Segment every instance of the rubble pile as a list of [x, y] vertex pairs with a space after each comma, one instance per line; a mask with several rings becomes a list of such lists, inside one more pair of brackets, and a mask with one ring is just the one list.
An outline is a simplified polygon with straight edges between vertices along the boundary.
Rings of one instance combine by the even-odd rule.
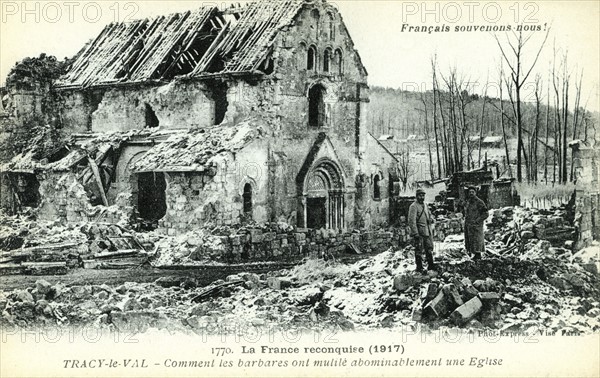
[[445, 240], [447, 236], [459, 234], [463, 232], [463, 227], [464, 219], [462, 213], [449, 213], [446, 215], [440, 215], [436, 216], [435, 230], [434, 235], [434, 240], [439, 241]]
[[221, 258], [225, 250], [223, 242], [228, 237], [223, 238], [218, 236], [212, 235], [209, 231], [202, 229], [197, 229], [178, 236], [156, 236], [156, 247], [157, 253], [151, 263], [155, 266], [199, 265], [206, 265], [213, 264]]
[[567, 213], [564, 207], [549, 210], [526, 209], [519, 207], [507, 207], [501, 209], [491, 210], [490, 215], [485, 224], [485, 237], [488, 242], [486, 251], [497, 256], [507, 256], [511, 255], [518, 256], [523, 259], [532, 258], [541, 258], [545, 256], [559, 256], [569, 257], [574, 247], [575, 229], [567, 223]]
[[[101, 267], [117, 267], [118, 263], [125, 265], [138, 265], [149, 258], [146, 249], [152, 250], [153, 245], [147, 242], [145, 246], [141, 244], [133, 233], [118, 225], [107, 223], [96, 223], [86, 222], [78, 224], [74, 223], [63, 224], [59, 221], [49, 221], [37, 220], [31, 216], [7, 216], [2, 218], [2, 224], [0, 229], [0, 271], [4, 274], [66, 274], [69, 269], [80, 267], [90, 268]], [[123, 261], [124, 257], [130, 261]], [[103, 260], [100, 264], [97, 260]]]
[[98, 326], [142, 331], [151, 328], [166, 329], [187, 332], [201, 332], [209, 329], [234, 332], [238, 327], [325, 328], [333, 327], [344, 330], [385, 327], [420, 326], [430, 329], [445, 327], [462, 327], [500, 330], [584, 333], [600, 330], [600, 292], [597, 275], [586, 270], [577, 261], [598, 258], [598, 245], [594, 251], [587, 251], [575, 261], [552, 260], [488, 259], [476, 262], [465, 259], [444, 260], [438, 261], [441, 273], [418, 274], [414, 272], [411, 246], [397, 252], [392, 249], [350, 265], [331, 260], [309, 259], [295, 268], [273, 271], [266, 274], [239, 273], [214, 282], [206, 287], [197, 287], [195, 280], [162, 278], [151, 284], [129, 283], [115, 287], [108, 285], [65, 286], [38, 281], [35, 286], [0, 294], [2, 324], [25, 327], [35, 324], [79, 325], [92, 323]]
[[59, 219], [65, 223], [99, 222], [119, 224], [123, 226], [129, 224], [129, 208], [123, 198], [117, 198], [115, 205], [109, 206], [91, 206], [88, 195], [83, 185], [78, 180], [77, 176], [72, 173], [65, 174], [55, 173], [47, 173], [47, 177], [53, 177], [42, 181], [40, 188], [40, 192], [44, 198], [38, 210], [38, 214], [48, 220], [54, 220]]

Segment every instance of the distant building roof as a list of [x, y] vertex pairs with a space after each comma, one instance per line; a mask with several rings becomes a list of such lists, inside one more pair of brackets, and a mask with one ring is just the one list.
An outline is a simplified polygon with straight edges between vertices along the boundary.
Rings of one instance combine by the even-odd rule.
[[500, 143], [503, 141], [503, 137], [501, 136], [488, 136], [483, 139], [482, 143], [487, 143], [491, 144]]

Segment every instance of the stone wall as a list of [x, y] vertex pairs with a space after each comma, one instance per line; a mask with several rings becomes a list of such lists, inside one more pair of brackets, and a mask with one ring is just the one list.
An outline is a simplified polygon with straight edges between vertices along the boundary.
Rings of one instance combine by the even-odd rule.
[[[390, 190], [393, 186], [391, 173], [395, 171], [397, 166], [397, 160], [371, 135], [367, 133], [366, 140], [366, 151], [362, 152], [362, 168], [365, 175], [365, 179], [362, 188], [362, 200], [360, 204], [363, 210], [357, 210], [358, 215], [361, 219], [361, 224], [368, 228], [375, 228], [389, 226], [390, 216]], [[375, 189], [376, 179], [378, 179], [378, 185], [379, 197], [376, 196]]]
[[[463, 232], [463, 218], [461, 213], [455, 213], [449, 217], [442, 219], [438, 219], [435, 221], [433, 230], [434, 232], [433, 239], [437, 242], [443, 242], [447, 236], [451, 235], [462, 234]], [[411, 232], [407, 220], [405, 216], [401, 216], [399, 220], [399, 226], [397, 229], [399, 243], [409, 243], [411, 240]]]
[[600, 193], [592, 193], [582, 190], [576, 190], [575, 215], [574, 225], [577, 232], [575, 250], [578, 250], [589, 246], [593, 240], [600, 240]]
[[171, 235], [179, 234], [208, 225], [229, 225], [240, 224], [244, 215], [243, 210], [243, 192], [245, 184], [250, 184], [252, 188], [252, 213], [248, 217], [257, 222], [267, 222], [267, 193], [268, 173], [266, 169], [268, 156], [265, 141], [259, 141], [250, 145], [235, 157], [231, 154], [225, 156], [218, 160], [215, 171], [192, 173], [168, 173], [167, 178], [167, 188], [166, 192], [167, 212], [165, 216], [159, 223], [159, 231]]
[[336, 233], [332, 231], [304, 231], [297, 229], [286, 232], [267, 229], [247, 229], [235, 234], [226, 236], [219, 236], [220, 242], [217, 249], [208, 251], [204, 249], [196, 255], [201, 259], [209, 255], [218, 261], [229, 262], [270, 261], [294, 261], [309, 256], [336, 257], [342, 254], [351, 253], [351, 244], [362, 253], [378, 253], [398, 245], [398, 240], [392, 232], [382, 230], [357, 233]]

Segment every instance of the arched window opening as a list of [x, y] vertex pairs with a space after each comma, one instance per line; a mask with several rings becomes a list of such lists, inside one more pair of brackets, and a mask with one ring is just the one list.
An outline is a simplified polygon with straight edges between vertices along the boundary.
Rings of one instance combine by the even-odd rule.
[[314, 85], [309, 91], [309, 127], [320, 127], [324, 125], [325, 121], [325, 105], [324, 101], [325, 95], [325, 88], [321, 85]]
[[315, 69], [316, 65], [316, 58], [317, 54], [316, 53], [316, 49], [313, 45], [308, 48], [307, 59], [307, 70], [311, 70]]
[[333, 14], [329, 13], [328, 14], [328, 23], [329, 29], [328, 27], [329, 39], [332, 41], [334, 41], [336, 32], [335, 21]]
[[343, 72], [343, 59], [341, 50], [337, 49], [335, 52], [334, 57], [335, 64], [337, 69], [337, 73], [341, 75]]
[[314, 31], [314, 38], [318, 40], [319, 35], [319, 31], [320, 15], [319, 11], [316, 9], [311, 10], [312, 23], [311, 27]]
[[247, 183], [246, 183], [244, 187], [243, 194], [243, 213], [247, 220], [251, 220], [252, 218], [252, 212], [253, 208], [252, 199], [252, 188], [251, 184]]
[[324, 53], [323, 70], [325, 72], [329, 72], [330, 70], [330, 68], [332, 53], [330, 49], [326, 49]]
[[307, 48], [306, 44], [302, 43], [300, 43], [299, 47], [296, 53], [296, 69], [300, 70], [307, 69], [307, 64], [308, 60], [307, 55]]
[[380, 176], [376, 174], [373, 180], [373, 196], [375, 200], [380, 200], [381, 198], [380, 178]]
[[159, 121], [154, 111], [151, 106], [147, 103], [145, 103], [145, 127], [150, 128], [158, 127], [159, 125]]

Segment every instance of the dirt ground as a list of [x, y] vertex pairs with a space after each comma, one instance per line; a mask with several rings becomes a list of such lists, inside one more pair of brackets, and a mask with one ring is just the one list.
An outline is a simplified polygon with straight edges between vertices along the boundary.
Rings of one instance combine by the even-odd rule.
[[[99, 285], [103, 284], [118, 285], [128, 282], [147, 283], [153, 282], [159, 278], [192, 278], [197, 280], [198, 286], [206, 286], [218, 279], [244, 271], [249, 271], [248, 266], [230, 266], [196, 267], [168, 269], [156, 268], [149, 266], [145, 267], [122, 269], [85, 269], [81, 268], [71, 270], [65, 275], [40, 276], [10, 275], [0, 277], [0, 290], [8, 291], [34, 285], [37, 280], [43, 279], [52, 283], [61, 283], [66, 286], [81, 285]], [[283, 268], [290, 265], [277, 264], [268, 266], [260, 265], [250, 271], [256, 273], [264, 273], [270, 270]]]

